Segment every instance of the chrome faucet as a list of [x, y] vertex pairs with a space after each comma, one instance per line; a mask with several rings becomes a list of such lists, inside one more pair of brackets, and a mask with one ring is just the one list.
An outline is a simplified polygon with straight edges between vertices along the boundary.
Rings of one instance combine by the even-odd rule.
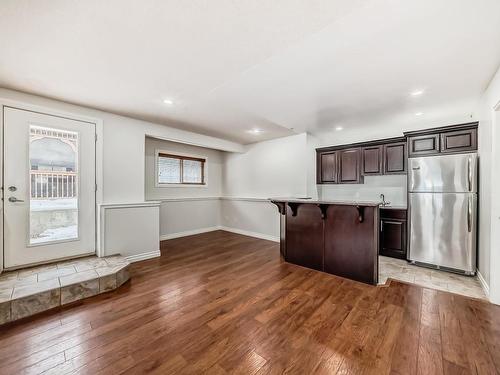
[[382, 199], [381, 206], [384, 207], [389, 206], [390, 204], [390, 202], [386, 202], [385, 200], [385, 196], [384, 194], [380, 194], [380, 198]]

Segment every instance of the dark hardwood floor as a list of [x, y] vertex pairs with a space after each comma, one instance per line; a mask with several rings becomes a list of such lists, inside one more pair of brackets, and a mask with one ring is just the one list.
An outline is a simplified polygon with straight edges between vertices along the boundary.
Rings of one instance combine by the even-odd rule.
[[468, 298], [396, 282], [384, 287], [374, 287], [285, 263], [279, 258], [279, 244], [219, 231], [162, 242], [162, 257], [133, 264], [131, 280], [119, 290], [0, 329], [0, 374], [32, 373], [139, 374], [147, 373], [168, 374], [196, 373], [225, 374], [312, 373], [347, 374], [497, 374], [500, 368], [500, 307]]

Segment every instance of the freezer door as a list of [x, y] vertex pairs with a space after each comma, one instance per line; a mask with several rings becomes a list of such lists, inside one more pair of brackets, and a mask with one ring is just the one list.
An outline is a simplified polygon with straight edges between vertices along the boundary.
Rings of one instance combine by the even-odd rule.
[[470, 153], [468, 154], [462, 154], [412, 158], [409, 159], [409, 176], [408, 181], [409, 192], [477, 192], [477, 153]]
[[457, 194], [453, 193], [409, 193], [409, 199], [410, 209], [409, 260], [461, 270], [470, 273], [474, 273], [476, 269], [476, 229], [477, 195], [472, 193]]

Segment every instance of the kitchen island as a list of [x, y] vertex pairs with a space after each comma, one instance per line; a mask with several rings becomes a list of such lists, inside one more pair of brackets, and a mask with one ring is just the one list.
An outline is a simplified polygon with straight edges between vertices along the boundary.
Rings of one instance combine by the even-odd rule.
[[295, 264], [362, 282], [376, 285], [378, 281], [379, 220], [379, 203], [365, 202], [331, 201], [290, 198], [273, 198], [269, 200], [277, 206], [280, 214], [280, 251], [286, 261]]

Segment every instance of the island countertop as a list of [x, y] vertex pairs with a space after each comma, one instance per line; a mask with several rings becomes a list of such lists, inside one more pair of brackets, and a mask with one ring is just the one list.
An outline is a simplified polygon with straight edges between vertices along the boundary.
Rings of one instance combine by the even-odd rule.
[[301, 198], [293, 197], [287, 198], [279, 197], [277, 198], [269, 198], [270, 201], [281, 202], [299, 203], [324, 204], [347, 205], [354, 206], [358, 206], [375, 207], [380, 206], [380, 202], [367, 201], [347, 200], [327, 200], [308, 198]]
[[358, 281], [376, 285], [378, 280], [379, 220], [379, 209], [380, 203], [376, 202], [290, 198], [270, 198], [270, 202], [277, 206], [280, 216], [280, 251], [287, 262]]

